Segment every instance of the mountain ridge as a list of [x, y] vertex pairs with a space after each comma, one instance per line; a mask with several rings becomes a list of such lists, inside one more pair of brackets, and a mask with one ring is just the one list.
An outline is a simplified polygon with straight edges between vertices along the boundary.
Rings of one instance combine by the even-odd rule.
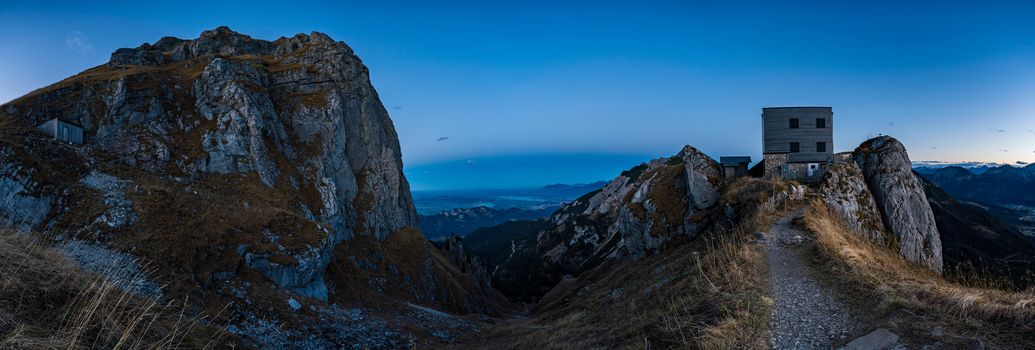
[[527, 209], [513, 208], [499, 209], [483, 206], [469, 208], [458, 208], [437, 213], [433, 215], [420, 215], [420, 229], [429, 240], [441, 240], [451, 236], [458, 236], [463, 237], [480, 228], [494, 226], [504, 222], [516, 220], [532, 220], [548, 216], [554, 212], [560, 206], [549, 206], [539, 209]]

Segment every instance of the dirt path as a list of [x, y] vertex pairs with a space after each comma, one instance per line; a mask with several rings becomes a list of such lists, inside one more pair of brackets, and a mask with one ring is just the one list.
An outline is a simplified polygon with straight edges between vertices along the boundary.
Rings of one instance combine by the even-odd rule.
[[770, 284], [775, 305], [770, 320], [770, 344], [773, 349], [830, 349], [839, 344], [843, 344], [859, 325], [855, 323], [851, 308], [845, 303], [838, 299], [833, 291], [819, 284], [808, 272], [808, 267], [803, 259], [804, 248], [796, 240], [796, 236], [801, 237], [806, 236], [790, 224], [792, 220], [802, 214], [798, 211], [784, 217], [777, 221], [765, 236], [767, 257], [770, 273]]

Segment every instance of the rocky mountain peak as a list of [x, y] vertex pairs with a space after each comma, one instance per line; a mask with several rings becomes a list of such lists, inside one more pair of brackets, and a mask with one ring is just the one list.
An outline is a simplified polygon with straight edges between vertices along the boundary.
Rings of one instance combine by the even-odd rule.
[[[416, 230], [418, 220], [402, 165], [399, 142], [393, 123], [370, 82], [367, 69], [349, 47], [320, 33], [302, 34], [265, 42], [220, 26], [191, 40], [167, 37], [132, 49], [120, 49], [112, 54], [111, 61], [29, 94], [0, 107], [0, 190], [0, 222], [29, 231], [56, 231], [65, 239], [95, 241], [117, 250], [130, 251], [157, 268], [172, 288], [197, 288], [210, 293], [255, 283], [273, 285], [247, 300], [268, 298], [277, 293], [291, 293], [325, 302], [354, 301], [366, 295], [381, 301], [385, 296], [460, 312], [484, 308], [482, 291], [457, 288], [470, 278], [457, 272]], [[35, 126], [56, 117], [82, 125], [84, 143], [73, 147], [35, 136]]]
[[225, 56], [267, 56], [282, 57], [293, 53], [302, 48], [320, 46], [326, 49], [351, 53], [351, 49], [342, 42], [336, 42], [325, 34], [318, 32], [308, 34], [298, 34], [289, 38], [282, 37], [274, 41], [255, 39], [247, 35], [236, 32], [225, 26], [221, 26], [214, 29], [203, 31], [197, 39], [188, 40], [165, 36], [153, 44], [145, 43], [136, 48], [122, 48], [115, 51], [109, 61], [109, 65], [150, 65], [155, 66], [184, 61], [208, 55]]
[[969, 176], [974, 175], [970, 171], [962, 167], [958, 166], [949, 166], [947, 167], [941, 168], [934, 171], [933, 173], [942, 175], [951, 176]]

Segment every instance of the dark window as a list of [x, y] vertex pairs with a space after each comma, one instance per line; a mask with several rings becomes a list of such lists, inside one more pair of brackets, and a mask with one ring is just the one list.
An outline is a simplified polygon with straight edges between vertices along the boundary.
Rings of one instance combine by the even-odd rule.
[[816, 121], [816, 128], [826, 128], [826, 119], [822, 118], [817, 118]]
[[790, 145], [790, 152], [795, 153], [800, 152], [800, 146], [799, 142], [791, 142]]
[[816, 147], [817, 152], [826, 152], [826, 143], [824, 142], [817, 142]]
[[790, 122], [790, 128], [795, 129], [799, 128], [799, 119], [795, 118], [793, 118], [789, 120]]

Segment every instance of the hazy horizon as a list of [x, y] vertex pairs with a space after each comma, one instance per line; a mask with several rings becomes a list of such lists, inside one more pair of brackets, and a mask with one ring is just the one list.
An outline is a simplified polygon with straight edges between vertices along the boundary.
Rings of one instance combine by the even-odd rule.
[[762, 107], [806, 105], [833, 106], [834, 152], [851, 150], [868, 137], [889, 134], [905, 143], [913, 160], [952, 161], [1035, 162], [1035, 6], [1035, 2], [999, 2], [978, 8], [952, 3], [936, 5], [895, 3], [835, 4], [820, 2], [718, 4], [662, 1], [630, 8], [625, 2], [598, 2], [592, 8], [532, 1], [512, 6], [474, 2], [391, 4], [352, 3], [299, 6], [264, 6], [255, 2], [205, 3], [203, 12], [181, 4], [148, 5], [131, 2], [108, 4], [4, 4], [0, 11], [0, 78], [0, 101], [7, 101], [107, 61], [110, 52], [168, 36], [195, 38], [202, 31], [222, 25], [263, 40], [319, 30], [350, 45], [370, 69], [371, 78], [399, 133], [406, 173], [415, 190], [483, 187], [489, 180], [500, 188], [606, 180], [641, 161], [675, 154], [687, 143], [712, 156], [747, 155], [757, 161], [761, 154], [760, 112]]

